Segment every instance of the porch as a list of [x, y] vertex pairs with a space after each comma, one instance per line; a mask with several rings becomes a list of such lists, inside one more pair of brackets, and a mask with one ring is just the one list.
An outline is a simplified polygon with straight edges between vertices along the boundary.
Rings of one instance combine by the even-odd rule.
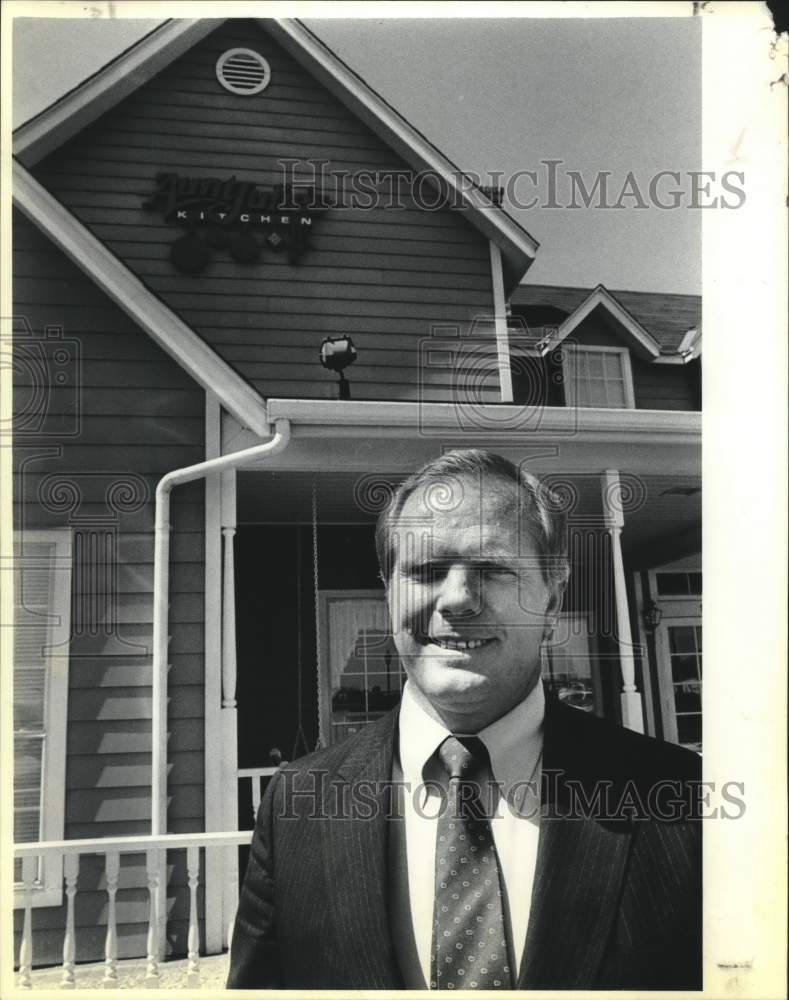
[[[188, 959], [171, 960], [160, 964], [158, 989], [180, 989], [223, 990], [226, 981], [229, 965], [229, 954], [224, 953], [201, 958], [197, 982], [192, 981]], [[113, 989], [138, 989], [146, 987], [146, 958], [119, 960], [116, 969], [116, 980]], [[74, 989], [105, 989], [105, 967], [103, 963], [87, 963], [76, 967]], [[35, 990], [54, 990], [62, 987], [62, 969], [57, 966], [32, 970], [30, 989]]]

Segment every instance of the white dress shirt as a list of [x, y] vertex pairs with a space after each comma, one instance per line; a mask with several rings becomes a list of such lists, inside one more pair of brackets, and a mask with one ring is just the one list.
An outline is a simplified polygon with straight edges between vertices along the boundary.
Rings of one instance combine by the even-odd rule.
[[[544, 696], [542, 684], [538, 683], [524, 701], [477, 734], [489, 752], [494, 780], [502, 785], [502, 793], [491, 827], [498, 857], [510, 927], [514, 975], [518, 975], [528, 925], [539, 835], [539, 793], [543, 736]], [[423, 768], [449, 733], [443, 725], [427, 715], [406, 682], [399, 714], [399, 766], [407, 789], [403, 797], [408, 889], [414, 941], [424, 980], [429, 984], [432, 935], [437, 819], [443, 799], [436, 788], [424, 784]], [[536, 794], [527, 790], [526, 783], [536, 789]]]

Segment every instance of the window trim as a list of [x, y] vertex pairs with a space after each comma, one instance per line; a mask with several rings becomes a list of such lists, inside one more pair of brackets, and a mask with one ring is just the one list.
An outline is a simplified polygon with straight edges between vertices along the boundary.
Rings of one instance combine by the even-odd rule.
[[635, 409], [635, 398], [630, 353], [629, 348], [603, 345], [568, 343], [564, 341], [561, 346], [561, 351], [575, 354], [579, 353], [618, 354], [622, 360], [622, 367], [625, 402], [625, 407], [601, 407], [585, 406], [581, 407], [576, 404], [567, 402], [568, 390], [571, 381], [565, 376], [565, 400], [567, 406], [576, 406], [580, 409], [605, 409], [609, 410], [626, 409]]
[[[655, 640], [658, 663], [658, 674], [661, 688], [660, 699], [665, 741], [694, 750], [691, 744], [679, 743], [677, 716], [675, 697], [675, 685], [672, 677], [669, 644], [669, 628], [677, 627], [704, 628], [699, 616], [688, 616], [670, 615], [663, 618], [655, 631]], [[703, 724], [704, 716], [703, 707], [699, 713]], [[703, 700], [703, 677], [701, 681], [702, 698]]]
[[[654, 648], [657, 685], [658, 690], [653, 695], [654, 703], [660, 716], [664, 740], [679, 745], [668, 644], [668, 627], [680, 625], [703, 626], [702, 606], [704, 584], [701, 557], [697, 554], [678, 559], [666, 564], [654, 567], [647, 571], [647, 579], [651, 600], [655, 602], [662, 612], [661, 622], [654, 631]], [[657, 593], [657, 574], [664, 573], [702, 573], [702, 595], [678, 595], [662, 596]], [[704, 714], [702, 706], [702, 727], [704, 722]], [[643, 628], [640, 618], [638, 627]]]
[[[71, 624], [72, 562], [72, 530], [67, 528], [29, 529], [14, 532], [14, 543], [55, 543], [54, 567], [64, 575], [52, 588], [53, 604], [48, 613], [53, 617], [49, 638], [53, 647], [58, 643], [54, 635], [67, 637], [59, 646], [65, 651], [47, 656], [47, 680], [44, 713], [45, 750], [42, 770], [40, 818], [40, 836], [43, 841], [64, 839], [69, 661]], [[32, 892], [32, 907], [61, 906], [63, 901], [63, 860], [61, 856], [42, 859], [39, 878]], [[23, 564], [36, 565], [41, 561], [31, 558], [15, 560], [14, 577], [15, 589]], [[25, 894], [19, 882], [14, 885], [14, 908], [25, 906]]]

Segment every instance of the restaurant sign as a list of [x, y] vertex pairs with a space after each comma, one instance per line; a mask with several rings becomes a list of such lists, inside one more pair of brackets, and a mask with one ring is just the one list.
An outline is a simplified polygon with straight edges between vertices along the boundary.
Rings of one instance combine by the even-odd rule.
[[155, 190], [143, 203], [143, 208], [162, 212], [165, 220], [184, 227], [187, 231], [172, 243], [170, 254], [173, 263], [180, 271], [199, 272], [209, 262], [213, 250], [225, 250], [239, 263], [252, 263], [259, 258], [264, 248], [278, 253], [285, 252], [290, 263], [295, 264], [307, 249], [315, 217], [326, 208], [315, 208], [313, 192], [309, 189], [278, 185], [268, 189], [231, 177], [225, 179], [183, 176], [173, 172], [159, 172], [155, 178]]

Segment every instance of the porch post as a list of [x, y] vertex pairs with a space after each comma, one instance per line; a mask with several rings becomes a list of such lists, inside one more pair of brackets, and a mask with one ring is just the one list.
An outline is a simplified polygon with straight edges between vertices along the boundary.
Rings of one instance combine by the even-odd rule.
[[500, 249], [494, 242], [490, 240], [490, 254], [494, 308], [494, 321], [497, 351], [497, 358], [500, 387], [500, 402], [505, 403], [512, 403], [514, 398], [513, 391], [510, 352], [506, 310], [505, 294], [501, 255]]
[[[221, 700], [222, 651], [221, 647], [222, 609], [221, 475], [216, 473], [205, 478], [205, 622], [204, 635], [205, 657], [205, 736], [204, 759], [205, 787], [204, 791], [205, 831], [210, 832], [226, 830], [222, 808], [223, 781], [222, 768], [222, 738]], [[223, 943], [222, 900], [224, 889], [224, 849], [205, 850], [204, 905], [206, 954], [221, 953]], [[212, 392], [206, 392], [206, 460], [221, 456], [221, 410], [218, 398]]]
[[[238, 769], [237, 748], [237, 716], [236, 685], [237, 681], [234, 550], [233, 541], [236, 529], [236, 474], [234, 470], [222, 474], [222, 530], [224, 549], [222, 604], [222, 701], [221, 714], [222, 752], [222, 809], [224, 830], [238, 829], [237, 774]], [[224, 859], [222, 916], [223, 944], [229, 945], [230, 932], [238, 901], [238, 874], [237, 848], [225, 848]]]
[[616, 630], [623, 684], [621, 699], [622, 718], [624, 726], [639, 732], [644, 732], [643, 712], [641, 698], [635, 683], [635, 666], [624, 565], [621, 544], [621, 533], [624, 526], [624, 519], [621, 499], [622, 493], [618, 470], [608, 469], [602, 477], [603, 511], [605, 526], [610, 535], [614, 589]]

